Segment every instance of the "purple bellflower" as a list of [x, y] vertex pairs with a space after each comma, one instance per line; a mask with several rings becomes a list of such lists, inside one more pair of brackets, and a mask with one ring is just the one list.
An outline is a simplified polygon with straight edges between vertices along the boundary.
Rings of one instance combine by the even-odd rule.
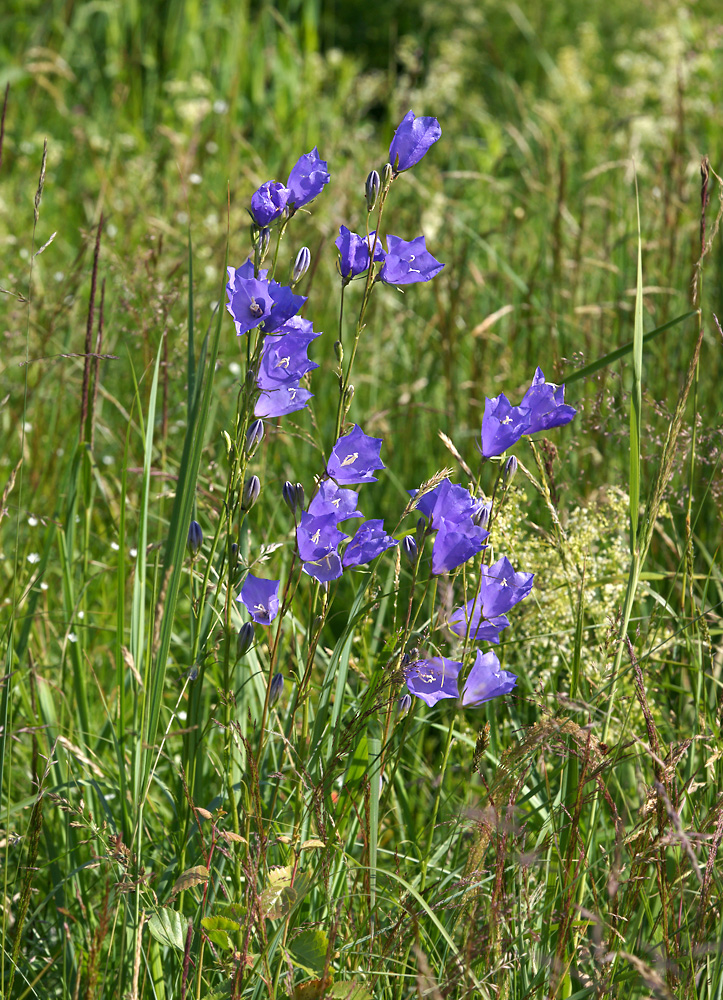
[[475, 518], [485, 505], [485, 501], [474, 497], [469, 491], [463, 487], [452, 483], [449, 479], [445, 479], [440, 483], [421, 497], [417, 505], [416, 509], [430, 519], [434, 528], [439, 528], [443, 521], [449, 524], [460, 523], [469, 518]]
[[424, 236], [420, 236], [410, 241], [406, 241], [389, 233], [387, 237], [387, 252], [378, 278], [387, 284], [400, 285], [429, 281], [437, 275], [445, 265], [436, 260], [427, 250]]
[[249, 259], [239, 268], [228, 267], [229, 282], [226, 287], [228, 297], [227, 308], [234, 321], [238, 335], [243, 335], [269, 318], [274, 304], [266, 277], [268, 271], [264, 269], [259, 272], [259, 277], [255, 278], [253, 262]]
[[306, 561], [302, 565], [302, 569], [304, 573], [322, 583], [328, 583], [340, 577], [343, 571], [341, 559], [336, 551], [332, 551], [319, 559]]
[[300, 556], [303, 562], [320, 559], [336, 549], [340, 542], [346, 539], [347, 535], [338, 530], [336, 517], [333, 513], [317, 517], [305, 510], [301, 515], [300, 521], [297, 529], [297, 543]]
[[290, 287], [282, 285], [272, 280], [269, 284], [269, 294], [272, 300], [270, 315], [264, 318], [263, 327], [265, 333], [276, 333], [295, 316], [307, 300], [305, 296], [295, 295]]
[[409, 692], [422, 700], [430, 707], [434, 706], [438, 701], [447, 698], [458, 699], [458, 676], [462, 666], [461, 662], [455, 661], [442, 657], [435, 657], [430, 659], [423, 659], [415, 661], [407, 668], [406, 681]]
[[484, 457], [488, 458], [500, 455], [519, 440], [523, 434], [529, 433], [530, 419], [530, 411], [527, 406], [514, 407], [502, 392], [498, 397], [486, 398], [481, 433], [481, 450]]
[[374, 262], [384, 260], [385, 253], [380, 240], [375, 241], [376, 236], [375, 232], [370, 233], [368, 238], [351, 232], [348, 228], [342, 225], [339, 231], [339, 237], [334, 241], [339, 253], [339, 271], [345, 283], [369, 269], [371, 251], [374, 246]]
[[286, 333], [281, 336], [267, 337], [264, 343], [257, 381], [259, 388], [266, 391], [298, 383], [302, 377], [320, 366], [308, 359], [309, 339], [302, 334]]
[[288, 204], [292, 212], [307, 204], [320, 194], [324, 186], [329, 183], [330, 175], [327, 166], [327, 162], [320, 159], [317, 148], [315, 147], [307, 154], [303, 154], [292, 169], [288, 181], [287, 186], [289, 191]]
[[279, 182], [273, 180], [264, 182], [251, 197], [251, 212], [254, 220], [259, 227], [266, 227], [281, 216], [288, 202], [290, 193], [289, 189]]
[[443, 519], [440, 524], [434, 542], [432, 556], [432, 571], [434, 575], [450, 572], [469, 559], [480, 553], [485, 547], [484, 543], [489, 534], [486, 530], [476, 525], [470, 518], [456, 522], [448, 522]]
[[489, 619], [484, 617], [480, 609], [480, 602], [473, 599], [462, 607], [453, 612], [448, 621], [449, 626], [456, 635], [462, 638], [466, 637], [469, 624], [469, 638], [471, 642], [486, 642], [499, 645], [499, 634], [511, 624], [505, 615], [499, 615]]
[[537, 367], [532, 383], [526, 392], [520, 404], [521, 408], [528, 408], [530, 412], [530, 419], [529, 428], [525, 433], [530, 434], [543, 430], [547, 430], [564, 425], [571, 421], [577, 412], [573, 407], [564, 403], [565, 386], [546, 382], [541, 368]]
[[517, 679], [515, 675], [502, 669], [498, 657], [492, 652], [483, 654], [478, 650], [475, 661], [465, 683], [462, 698], [462, 705], [470, 707], [476, 707], [496, 697], [510, 693], [516, 685]]
[[491, 619], [505, 614], [514, 606], [530, 594], [533, 584], [534, 574], [527, 572], [516, 572], [507, 557], [503, 556], [491, 565], [482, 567], [479, 595], [476, 601], [484, 617]]
[[373, 438], [366, 435], [357, 424], [353, 430], [337, 440], [327, 465], [327, 474], [340, 485], [352, 485], [378, 481], [373, 474], [374, 470], [386, 468], [379, 458], [382, 439]]
[[396, 130], [389, 149], [389, 160], [395, 172], [399, 173], [410, 168], [420, 161], [429, 149], [441, 137], [441, 128], [437, 119], [433, 117], [422, 117], [416, 118], [411, 110], [404, 117]]
[[397, 541], [386, 533], [383, 526], [383, 519], [371, 519], [361, 525], [345, 549], [342, 561], [343, 567], [347, 568], [369, 562], [386, 550], [397, 545]]
[[269, 391], [263, 391], [256, 403], [253, 414], [257, 417], [280, 417], [304, 408], [313, 396], [311, 392], [293, 384], [288, 386], [281, 386]]
[[309, 504], [309, 513], [318, 516], [334, 514], [337, 524], [349, 518], [363, 516], [357, 505], [358, 501], [358, 494], [352, 490], [341, 489], [331, 480], [324, 480], [320, 485], [318, 491]]
[[247, 576], [237, 600], [243, 603], [254, 621], [263, 625], [269, 625], [279, 613], [279, 601], [278, 594], [280, 581], [255, 578], [250, 572]]

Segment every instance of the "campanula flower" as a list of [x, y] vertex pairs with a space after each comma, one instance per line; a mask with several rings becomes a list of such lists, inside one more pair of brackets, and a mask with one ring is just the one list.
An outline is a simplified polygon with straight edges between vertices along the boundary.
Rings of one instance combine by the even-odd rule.
[[398, 698], [395, 719], [398, 720], [406, 716], [411, 708], [412, 702], [411, 695], [407, 692]]
[[352, 485], [377, 481], [372, 471], [385, 468], [379, 457], [382, 440], [367, 436], [357, 424], [352, 431], [337, 440], [327, 465], [327, 474], [340, 485]]
[[251, 509], [257, 501], [259, 497], [261, 488], [260, 480], [257, 475], [252, 475], [245, 480], [244, 486], [241, 495], [241, 500], [240, 505], [242, 511], [247, 511]]
[[269, 694], [269, 708], [275, 705], [282, 693], [284, 685], [284, 678], [282, 673], [278, 672], [273, 677], [270, 683]]
[[249, 456], [252, 456], [263, 439], [265, 431], [262, 419], [255, 419], [248, 427], [245, 440], [246, 444], [246, 451]]
[[280, 581], [258, 578], [249, 573], [247, 576], [237, 600], [243, 603], [254, 621], [263, 625], [269, 625], [279, 613], [279, 600], [278, 596]]
[[255, 278], [253, 262], [249, 259], [239, 268], [228, 267], [229, 282], [226, 287], [228, 301], [226, 306], [234, 321], [239, 336], [258, 326], [271, 316], [272, 307], [274, 303], [269, 288], [269, 283], [266, 279], [267, 270], [261, 270]]
[[358, 501], [358, 495], [354, 490], [341, 489], [331, 480], [324, 480], [320, 485], [318, 491], [309, 504], [309, 512], [317, 516], [334, 514], [337, 524], [349, 518], [363, 516], [357, 505]]
[[380, 240], [376, 240], [375, 232], [370, 233], [368, 238], [352, 232], [346, 227], [342, 225], [339, 230], [339, 235], [334, 242], [339, 252], [339, 271], [345, 283], [369, 269], [371, 251], [374, 247], [374, 262], [384, 260], [386, 255]]
[[380, 191], [381, 183], [379, 174], [374, 168], [368, 175], [365, 184], [365, 195], [368, 213], [372, 212], [376, 205]]
[[388, 284], [401, 285], [429, 281], [439, 273], [445, 265], [436, 260], [426, 249], [425, 236], [420, 236], [410, 241], [406, 241], [390, 233], [387, 237], [387, 252], [379, 276], [380, 280]]
[[484, 529], [476, 525], [470, 518], [456, 522], [448, 522], [442, 519], [434, 541], [432, 556], [432, 572], [436, 575], [452, 571], [463, 563], [481, 552], [489, 533]]
[[308, 247], [302, 246], [298, 252], [294, 264], [292, 272], [292, 285], [295, 285], [305, 275], [309, 268], [311, 263], [311, 253]]
[[278, 181], [271, 180], [266, 182], [251, 196], [251, 212], [254, 220], [259, 227], [266, 227], [281, 216], [287, 204], [291, 191]]
[[244, 657], [254, 643], [255, 636], [253, 622], [246, 622], [240, 627], [237, 638], [237, 656], [239, 659]]
[[416, 563], [418, 555], [418, 545], [413, 535], [406, 535], [402, 541], [402, 553], [412, 566]]
[[[298, 509], [303, 506], [303, 486], [296, 484], [286, 480], [282, 489], [282, 496], [284, 501], [294, 515]], [[299, 497], [298, 490], [301, 486], [301, 502], [299, 502]]]
[[469, 639], [473, 642], [486, 642], [498, 644], [501, 631], [509, 626], [509, 621], [505, 615], [496, 616], [490, 619], [484, 618], [481, 609], [481, 603], [473, 598], [462, 607], [454, 611], [450, 617], [448, 623], [452, 631], [461, 638], [465, 638], [469, 624]]
[[546, 382], [541, 368], [537, 367], [532, 383], [522, 399], [521, 406], [530, 409], [530, 421], [528, 429], [525, 433], [530, 434], [543, 430], [548, 430], [566, 424], [572, 420], [577, 411], [571, 406], [564, 403], [565, 386]]
[[477, 650], [476, 658], [465, 684], [462, 697], [462, 705], [470, 707], [476, 707], [496, 697], [510, 693], [516, 685], [517, 680], [516, 675], [502, 669], [498, 658], [492, 651], [484, 654]]
[[317, 560], [311, 560], [307, 561], [302, 564], [302, 570], [306, 574], [322, 583], [327, 583], [340, 577], [343, 571], [341, 560], [337, 552], [333, 551]]
[[292, 212], [313, 200], [329, 182], [330, 176], [327, 166], [327, 162], [320, 159], [315, 146], [310, 153], [302, 155], [292, 169], [287, 184], [289, 191], [288, 204]]
[[407, 667], [406, 678], [407, 687], [410, 693], [422, 699], [430, 708], [440, 700], [447, 698], [459, 698], [457, 679], [462, 666], [461, 662], [455, 661], [442, 657], [434, 657], [430, 659], [421, 659], [414, 662]]
[[272, 304], [269, 316], [264, 318], [263, 329], [265, 333], [275, 333], [292, 318], [296, 315], [306, 301], [308, 297], [295, 295], [290, 287], [282, 285], [275, 281], [270, 281], [268, 289]]
[[347, 535], [338, 530], [335, 514], [328, 514], [321, 516], [316, 516], [307, 511], [302, 513], [296, 534], [299, 553], [302, 561], [310, 561], [319, 559], [336, 549], [340, 542], [346, 539]]
[[296, 385], [282, 386], [268, 392], [262, 392], [255, 406], [254, 413], [256, 417], [280, 417], [304, 408], [313, 396], [311, 392]]
[[416, 118], [411, 110], [405, 116], [396, 130], [389, 149], [389, 160], [396, 174], [410, 168], [420, 161], [429, 149], [441, 136], [441, 128], [437, 119], [433, 117], [422, 117]]
[[481, 450], [484, 457], [488, 458], [500, 455], [519, 440], [522, 435], [529, 432], [530, 420], [530, 410], [525, 406], [516, 407], [512, 405], [503, 392], [498, 397], [486, 398], [481, 433]]
[[278, 336], [267, 337], [264, 342], [257, 380], [259, 388], [266, 391], [299, 382], [302, 377], [320, 366], [308, 359], [309, 338], [303, 334], [291, 332]]
[[527, 572], [516, 572], [505, 555], [491, 565], [482, 567], [479, 594], [477, 599], [483, 615], [489, 619], [505, 614], [515, 605], [530, 594], [533, 584], [534, 574]]
[[375, 558], [387, 549], [395, 546], [399, 543], [384, 531], [382, 519], [370, 519], [361, 525], [345, 549], [342, 562], [344, 568], [367, 563]]
[[[440, 527], [443, 520], [449, 524], [460, 523], [469, 518], [477, 521], [479, 513], [486, 505], [482, 499], [476, 498], [465, 488], [452, 483], [449, 479], [445, 479], [433, 489], [425, 493], [418, 502], [416, 509], [430, 519], [434, 528]], [[410, 491], [415, 495], [417, 491]]]

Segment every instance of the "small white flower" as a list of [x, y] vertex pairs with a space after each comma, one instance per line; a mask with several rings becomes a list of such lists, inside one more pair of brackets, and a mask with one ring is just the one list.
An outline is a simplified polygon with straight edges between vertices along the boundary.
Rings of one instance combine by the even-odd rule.
[[37, 526], [39, 522], [37, 518], [36, 517], [32, 515], [28, 517], [28, 521], [27, 522], [29, 526], [33, 527]]
[[136, 558], [138, 553], [137, 549], [134, 547], [129, 550], [130, 557], [132, 558]]
[[117, 551], [119, 550], [119, 545], [117, 542], [113, 541], [110, 546], [112, 550]]
[[240, 376], [241, 372], [241, 366], [236, 362], [230, 362], [228, 366], [229, 370], [233, 376]]
[[102, 457], [102, 461], [104, 465], [109, 466], [113, 464], [114, 462], [114, 458], [110, 455], [105, 455]]
[[40, 555], [36, 552], [31, 552], [27, 557], [27, 561], [32, 564], [36, 564], [40, 562]]
[[200, 185], [202, 182], [202, 176], [197, 173], [193, 173], [189, 175], [189, 180], [191, 184], [196, 185]]
[[85, 614], [84, 610], [79, 610], [77, 614], [77, 616], [79, 619], [83, 619], [85, 615]]
[[47, 591], [49, 586], [47, 582], [43, 581], [40, 584], [40, 589], [44, 591]]
[[72, 632], [70, 632], [67, 637], [69, 642], [76, 643], [78, 638], [76, 634]]
[[213, 104], [213, 111], [217, 114], [221, 114], [225, 113], [228, 109], [228, 104], [225, 100], [221, 99], [217, 99]]

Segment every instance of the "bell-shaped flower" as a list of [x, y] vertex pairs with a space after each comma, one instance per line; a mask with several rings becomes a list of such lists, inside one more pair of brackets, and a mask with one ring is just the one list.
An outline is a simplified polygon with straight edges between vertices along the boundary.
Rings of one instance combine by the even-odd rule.
[[280, 417], [304, 408], [313, 395], [310, 391], [293, 384], [286, 386], [281, 386], [272, 390], [262, 392], [255, 406], [254, 413], [256, 417]]
[[481, 431], [481, 450], [484, 457], [488, 458], [500, 455], [519, 440], [522, 435], [529, 432], [530, 420], [530, 410], [525, 406], [516, 407], [512, 405], [503, 392], [498, 397], [486, 398]]
[[331, 480], [324, 480], [320, 485], [318, 491], [309, 504], [309, 513], [318, 516], [334, 514], [337, 524], [349, 518], [363, 517], [362, 511], [358, 509], [358, 495], [354, 490], [341, 489]]
[[349, 536], [338, 530], [336, 518], [332, 513], [322, 516], [315, 516], [308, 511], [304, 511], [301, 516], [297, 530], [297, 543], [300, 556], [303, 562], [319, 559], [336, 549], [341, 541], [345, 540]]
[[445, 698], [458, 698], [458, 676], [462, 666], [461, 662], [455, 661], [442, 657], [434, 657], [429, 659], [421, 659], [414, 662], [406, 669], [406, 683], [411, 694], [421, 699], [430, 707]]
[[452, 632], [461, 638], [465, 638], [469, 627], [469, 638], [471, 642], [486, 642], [499, 645], [499, 634], [511, 624], [505, 615], [499, 615], [489, 619], [483, 616], [480, 599], [473, 599], [454, 611], [447, 621]]
[[505, 613], [530, 594], [533, 584], [534, 574], [527, 572], [516, 572], [507, 557], [503, 556], [491, 565], [482, 567], [479, 593], [475, 601], [475, 609], [479, 609], [481, 615], [490, 620]]
[[272, 306], [268, 318], [264, 319], [263, 329], [265, 333], [275, 333], [297, 314], [307, 300], [305, 296], [295, 295], [290, 287], [282, 285], [272, 280], [269, 284], [269, 292], [272, 302]]
[[259, 271], [259, 278], [255, 278], [253, 262], [249, 259], [239, 268], [228, 267], [229, 281], [226, 288], [228, 298], [227, 309], [233, 318], [238, 336], [246, 333], [270, 318], [274, 301], [269, 287], [270, 283], [266, 280], [267, 270]]
[[244, 604], [254, 621], [260, 624], [267, 625], [271, 623], [279, 612], [279, 600], [278, 596], [280, 581], [258, 578], [249, 573], [247, 576], [237, 600]]
[[478, 651], [474, 663], [466, 680], [462, 696], [462, 705], [470, 707], [476, 707], [496, 697], [510, 693], [516, 685], [517, 679], [515, 675], [502, 669], [498, 658], [492, 651], [485, 654]]
[[386, 468], [379, 458], [382, 439], [373, 438], [366, 435], [356, 424], [352, 431], [337, 440], [327, 464], [327, 474], [340, 485], [352, 485], [378, 481], [373, 474], [374, 470]]
[[406, 241], [390, 233], [387, 237], [387, 252], [379, 276], [380, 280], [388, 284], [401, 285], [429, 281], [439, 273], [445, 265], [436, 260], [426, 249], [425, 236], [420, 236], [410, 241]]
[[471, 517], [456, 523], [441, 520], [434, 542], [432, 556], [432, 571], [434, 575], [450, 572], [469, 559], [480, 553], [485, 547], [484, 543], [489, 534], [486, 530], [474, 524]]
[[447, 478], [421, 497], [417, 505], [416, 509], [430, 519], [434, 528], [439, 528], [444, 520], [449, 524], [457, 524], [470, 518], [474, 520], [485, 505], [485, 501], [475, 497], [465, 488], [453, 483]]
[[343, 567], [348, 568], [352, 566], [368, 563], [386, 550], [397, 545], [397, 541], [385, 532], [382, 519], [370, 519], [360, 526], [352, 539], [346, 547], [342, 560]]
[[367, 271], [369, 267], [372, 247], [374, 249], [374, 262], [384, 260], [385, 253], [380, 240], [376, 240], [375, 232], [370, 233], [368, 238], [351, 232], [348, 228], [342, 225], [339, 231], [339, 237], [334, 241], [339, 253], [339, 270], [342, 277], [347, 281]]
[[259, 227], [265, 227], [280, 217], [284, 210], [288, 201], [290, 193], [289, 189], [279, 182], [272, 180], [266, 182], [258, 188], [251, 198], [251, 212], [254, 220]]
[[337, 552], [333, 551], [319, 559], [306, 561], [302, 565], [302, 570], [306, 574], [322, 583], [328, 583], [340, 577], [343, 571], [341, 560]]
[[305, 335], [291, 332], [279, 336], [267, 337], [264, 342], [257, 380], [259, 388], [266, 391], [297, 383], [305, 375], [320, 366], [308, 359], [309, 340]]
[[307, 204], [315, 198], [329, 182], [330, 176], [327, 166], [327, 162], [320, 159], [317, 148], [315, 146], [310, 153], [302, 155], [292, 169], [287, 184], [289, 191], [288, 204], [292, 212]]
[[537, 367], [532, 383], [526, 392], [521, 403], [521, 407], [529, 409], [530, 416], [528, 429], [525, 433], [530, 434], [564, 425], [571, 421], [577, 412], [572, 406], [564, 403], [565, 386], [546, 382], [541, 368]]
[[415, 117], [411, 109], [404, 117], [396, 130], [389, 149], [389, 161], [396, 174], [408, 169], [418, 163], [428, 150], [441, 136], [441, 128], [437, 119], [433, 117]]

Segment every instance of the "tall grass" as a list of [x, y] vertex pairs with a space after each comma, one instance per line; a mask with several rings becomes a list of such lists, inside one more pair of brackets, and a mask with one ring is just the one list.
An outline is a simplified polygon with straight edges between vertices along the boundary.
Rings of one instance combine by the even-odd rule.
[[[9, 5], [1, 16], [9, 87], [0, 144], [3, 332], [0, 598], [3, 602], [0, 758], [3, 868], [1, 980], [3, 997], [408, 997], [721, 997], [720, 896], [721, 788], [719, 612], [723, 591], [719, 551], [721, 426], [718, 381], [720, 294], [720, 69], [712, 10], [552, 7], [547, 20], [517, 5], [431, 5], [396, 38], [394, 8], [386, 4], [355, 53], [329, 49], [355, 33], [319, 4], [237, 6], [173, 2], [161, 5]], [[226, 266], [247, 254], [248, 196], [267, 177], [285, 177], [298, 154], [316, 144], [332, 166], [332, 184], [281, 246], [280, 267], [306, 242], [314, 259], [304, 290], [320, 338], [312, 417], [284, 417], [255, 456], [263, 500], [243, 520], [237, 539], [244, 562], [262, 553], [284, 580], [293, 559], [282, 482], [307, 477], [333, 442], [339, 399], [334, 351], [339, 304], [332, 243], [340, 224], [364, 225], [363, 175], [383, 162], [391, 126], [408, 108], [441, 117], [444, 137], [422, 170], [400, 180], [384, 219], [395, 234], [423, 233], [447, 269], [430, 286], [374, 292], [355, 364], [353, 416], [384, 441], [387, 472], [364, 505], [368, 517], [403, 511], [411, 489], [447, 465], [466, 483], [487, 395], [518, 397], [538, 362], [580, 410], [576, 423], [533, 450], [517, 449], [522, 467], [497, 514], [494, 548], [536, 575], [536, 588], [499, 650], [504, 667], [519, 675], [518, 694], [475, 710], [418, 707], [397, 720], [399, 641], [425, 647], [439, 607], [453, 607], [445, 582], [422, 601], [414, 629], [404, 628], [412, 578], [400, 560], [306, 597], [276, 636], [235, 657], [237, 577], [230, 570], [227, 430], [238, 446], [237, 399], [246, 361], [223, 308]], [[191, 516], [204, 527], [204, 559], [191, 560], [184, 549]], [[267, 685], [276, 663], [288, 679], [283, 699], [271, 707]], [[701, 202], [698, 166], [709, 155]]]

